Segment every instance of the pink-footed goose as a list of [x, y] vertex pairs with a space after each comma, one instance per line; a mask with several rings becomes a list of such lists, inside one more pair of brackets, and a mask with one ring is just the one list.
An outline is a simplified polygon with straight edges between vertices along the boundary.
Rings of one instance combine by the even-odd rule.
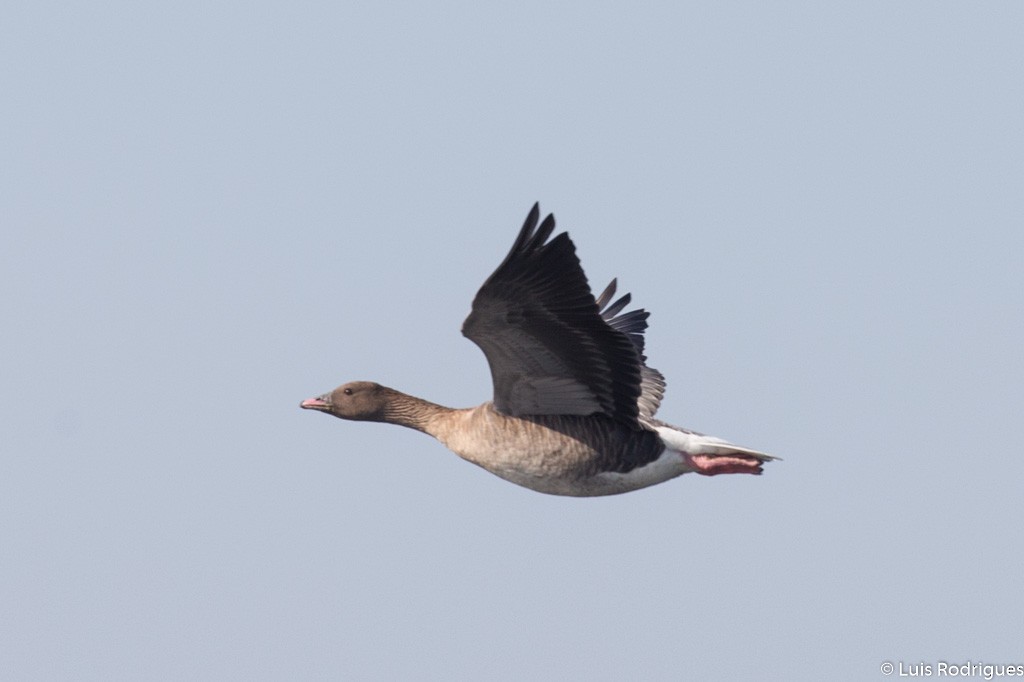
[[367, 381], [348, 382], [329, 393], [303, 401], [300, 406], [350, 420], [386, 422], [413, 428], [431, 435], [461, 457], [506, 480], [543, 493], [573, 496], [592, 496], [618, 494], [653, 485], [692, 471], [706, 475], [733, 473], [760, 474], [768, 455], [654, 419], [666, 386], [661, 373], [645, 365], [644, 338], [648, 314], [644, 309], [621, 313], [631, 300], [628, 293], [612, 303], [616, 280], [595, 300], [567, 232], [550, 239], [556, 223], [550, 214], [538, 226], [539, 208], [535, 203], [508, 255], [478, 291], [461, 332], [483, 350], [492, 372], [494, 400], [468, 409], [452, 409]]

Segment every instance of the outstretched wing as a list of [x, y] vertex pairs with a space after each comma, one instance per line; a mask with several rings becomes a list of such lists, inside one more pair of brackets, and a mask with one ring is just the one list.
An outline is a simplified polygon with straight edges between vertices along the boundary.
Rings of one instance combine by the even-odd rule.
[[554, 216], [548, 215], [538, 227], [539, 205], [534, 205], [508, 255], [477, 293], [471, 312], [463, 324], [463, 334], [482, 349], [490, 366], [494, 388], [494, 406], [509, 415], [575, 415], [604, 414], [626, 424], [637, 426], [642, 374], [642, 346], [631, 340], [631, 324], [620, 324], [618, 329], [602, 316], [568, 235], [563, 232], [548, 241], [555, 227]]
[[642, 309], [634, 310], [619, 314], [631, 301], [631, 296], [628, 292], [613, 303], [610, 303], [616, 291], [618, 281], [614, 278], [597, 299], [596, 303], [604, 320], [613, 328], [627, 335], [637, 350], [641, 364], [641, 393], [638, 402], [640, 416], [648, 419], [653, 418], [659, 407], [665, 391], [666, 384], [663, 375], [657, 370], [646, 366], [646, 357], [643, 353], [645, 340], [643, 334], [648, 326], [647, 320], [650, 313]]

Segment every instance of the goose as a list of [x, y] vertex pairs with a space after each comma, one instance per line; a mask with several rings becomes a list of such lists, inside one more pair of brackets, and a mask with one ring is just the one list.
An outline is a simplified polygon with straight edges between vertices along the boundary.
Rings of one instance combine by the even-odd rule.
[[509, 253], [478, 291], [461, 331], [485, 353], [493, 381], [493, 399], [473, 408], [453, 409], [368, 381], [347, 382], [330, 392], [301, 402], [299, 406], [347, 420], [391, 423], [418, 430], [433, 437], [462, 458], [510, 482], [542, 493], [577, 497], [620, 494], [654, 485], [685, 474], [762, 474], [763, 464], [776, 457], [655, 419], [667, 385], [661, 373], [645, 365], [644, 338], [649, 313], [642, 309], [622, 312], [632, 299], [628, 293], [613, 302], [618, 284], [615, 279], [595, 299], [567, 232], [550, 238], [556, 226], [553, 214], [540, 221], [540, 204], [533, 205]]

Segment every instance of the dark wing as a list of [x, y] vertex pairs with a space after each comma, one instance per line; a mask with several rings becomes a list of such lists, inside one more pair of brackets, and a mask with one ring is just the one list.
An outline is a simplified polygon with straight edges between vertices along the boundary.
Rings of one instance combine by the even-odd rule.
[[631, 301], [631, 295], [627, 293], [613, 303], [610, 302], [617, 288], [617, 280], [613, 279], [603, 292], [597, 299], [596, 303], [604, 320], [613, 328], [627, 335], [637, 350], [641, 364], [641, 393], [638, 403], [640, 417], [652, 419], [659, 407], [664, 394], [666, 385], [663, 375], [657, 370], [646, 366], [646, 357], [643, 353], [645, 341], [643, 333], [648, 326], [647, 320], [650, 314], [642, 309], [635, 310], [619, 314]]
[[508, 255], [477, 293], [470, 313], [463, 325], [463, 334], [482, 349], [490, 366], [494, 387], [494, 405], [500, 412], [512, 415], [586, 415], [600, 413], [632, 426], [638, 425], [642, 356], [629, 331], [615, 328], [602, 317], [568, 235], [563, 233], [548, 241], [556, 224], [551, 214], [538, 226], [539, 206], [535, 204]]

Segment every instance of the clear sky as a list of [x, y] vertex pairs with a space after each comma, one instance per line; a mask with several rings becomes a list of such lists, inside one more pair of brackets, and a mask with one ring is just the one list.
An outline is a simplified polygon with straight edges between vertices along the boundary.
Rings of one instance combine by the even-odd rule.
[[[884, 679], [881, 663], [1022, 663], [1024, 458], [1018, 440], [1024, 409], [1024, 5], [1018, 2], [698, 3], [115, 3], [8, 3], [0, 13], [0, 314], [0, 677], [13, 680], [544, 679]], [[647, 353], [670, 383], [659, 417], [784, 457], [760, 476], [685, 477], [629, 495], [595, 499], [553, 498], [513, 486], [461, 460], [424, 435], [387, 425], [348, 423], [298, 409], [298, 402], [352, 379], [371, 379], [452, 407], [478, 404], [491, 396], [484, 355], [458, 332], [476, 289], [505, 254], [534, 200], [569, 231], [595, 288], [613, 278], [652, 314]]]

